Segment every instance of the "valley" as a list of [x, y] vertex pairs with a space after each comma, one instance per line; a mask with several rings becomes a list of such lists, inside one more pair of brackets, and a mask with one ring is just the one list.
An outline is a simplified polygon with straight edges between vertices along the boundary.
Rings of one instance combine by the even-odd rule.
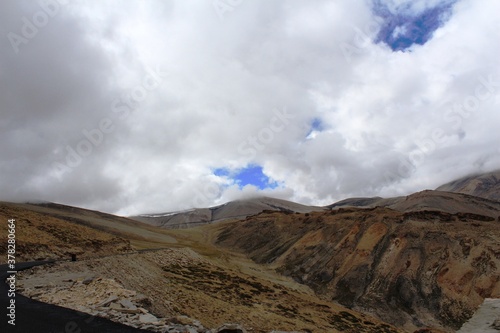
[[[493, 332], [497, 329], [484, 321], [484, 315], [472, 318], [479, 306], [500, 298], [500, 203], [491, 196], [494, 190], [487, 188], [488, 198], [461, 193], [428, 190], [397, 198], [352, 198], [324, 207], [305, 206], [270, 198], [244, 200], [209, 209], [211, 218], [201, 222], [196, 214], [190, 220], [178, 214], [149, 214], [150, 223], [79, 208], [50, 203], [26, 204], [0, 203], [1, 219], [16, 218], [18, 261], [53, 260], [51, 264], [36, 267], [19, 273], [19, 292], [34, 299], [120, 322], [133, 327], [160, 332], [166, 329], [215, 333], [226, 324], [241, 325], [248, 332], [436, 332], [474, 332], [474, 327], [487, 327]], [[182, 225], [158, 219], [166, 216], [190, 222]], [[487, 177], [489, 185], [498, 184]], [[484, 183], [474, 182], [485, 189]]]

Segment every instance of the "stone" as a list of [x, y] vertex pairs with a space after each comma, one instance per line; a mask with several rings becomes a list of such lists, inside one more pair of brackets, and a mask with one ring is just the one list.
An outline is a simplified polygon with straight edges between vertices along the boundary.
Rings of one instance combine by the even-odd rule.
[[116, 303], [112, 302], [114, 303], [109, 304], [109, 308], [112, 310], [117, 310], [119, 311], [123, 309], [123, 308], [120, 304]]
[[110, 296], [109, 298], [102, 302], [97, 304], [96, 306], [98, 307], [102, 307], [106, 306], [112, 302], [118, 299], [119, 298], [115, 295]]
[[[92, 277], [90, 277], [85, 279], [81, 282], [83, 283], [81, 284], [88, 285], [95, 279]], [[99, 282], [99, 279], [98, 280]]]
[[149, 324], [158, 322], [158, 318], [151, 314], [143, 314], [139, 316], [139, 321], [144, 324]]
[[130, 300], [126, 299], [123, 299], [118, 302], [124, 307], [130, 310], [137, 310], [137, 306], [134, 305]]
[[145, 295], [140, 293], [138, 293], [134, 296], [133, 301], [143, 306], [147, 306], [152, 304], [151, 300]]
[[175, 324], [188, 325], [194, 325], [195, 320], [187, 316], [182, 315], [178, 315], [169, 319], [168, 321]]
[[216, 333], [247, 333], [247, 332], [241, 325], [235, 324], [224, 324], [216, 330]]
[[141, 312], [138, 308], [132, 309], [127, 308], [126, 308], [119, 309], [120, 312], [128, 314], [134, 314], [141, 313]]

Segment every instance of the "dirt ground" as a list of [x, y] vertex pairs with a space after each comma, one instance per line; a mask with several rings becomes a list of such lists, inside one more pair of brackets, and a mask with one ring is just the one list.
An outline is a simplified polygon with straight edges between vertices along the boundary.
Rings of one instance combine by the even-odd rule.
[[[20, 284], [28, 295], [37, 289], [38, 297], [42, 299], [44, 293], [51, 296], [46, 298], [61, 305], [76, 308], [85, 302], [85, 295], [71, 294], [71, 287], [77, 281], [88, 279], [112, 279], [125, 288], [146, 295], [151, 301], [148, 311], [159, 317], [171, 317], [177, 315], [185, 315], [198, 320], [206, 327], [213, 328], [228, 322], [242, 324], [249, 332], [268, 332], [275, 330], [310, 332], [334, 332], [349, 329], [358, 332], [401, 332], [372, 318], [347, 310], [340, 306], [320, 300], [306, 287], [249, 262], [244, 271], [230, 263], [231, 268], [208, 259], [189, 249], [166, 249], [123, 255], [115, 255], [97, 259], [88, 259], [76, 262], [60, 262], [48, 267], [37, 267], [20, 275]], [[214, 261], [225, 262], [228, 258], [221, 257]], [[59, 292], [61, 297], [53, 296]]]

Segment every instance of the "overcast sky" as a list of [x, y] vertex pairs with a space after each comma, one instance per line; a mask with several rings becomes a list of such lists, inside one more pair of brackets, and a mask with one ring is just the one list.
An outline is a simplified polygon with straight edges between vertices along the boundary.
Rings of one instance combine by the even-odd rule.
[[500, 0], [357, 0], [353, 1], [245, 0], [109, 1], [55, 0], [37, 1], [1, 0], [0, 11], [0, 201], [45, 200], [126, 215], [211, 206], [246, 196], [265, 195], [319, 206], [353, 196], [397, 196], [435, 187], [469, 173], [500, 169], [500, 18]]

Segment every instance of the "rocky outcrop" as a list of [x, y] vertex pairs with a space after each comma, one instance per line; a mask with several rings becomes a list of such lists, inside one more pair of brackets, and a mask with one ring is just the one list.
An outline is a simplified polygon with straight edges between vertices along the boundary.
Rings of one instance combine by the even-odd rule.
[[225, 324], [215, 329], [207, 329], [198, 320], [182, 315], [166, 318], [157, 317], [147, 309], [151, 304], [151, 300], [144, 295], [125, 288], [115, 280], [98, 277], [99, 278], [82, 279], [66, 282], [73, 282], [65, 287], [38, 286], [22, 290], [25, 295], [41, 301], [74, 309], [95, 316], [103, 317], [126, 325], [155, 332], [170, 333], [246, 333], [245, 329], [239, 324]]
[[333, 211], [297, 214], [268, 213], [249, 218], [245, 221], [226, 225], [218, 236], [217, 243], [223, 246], [241, 251], [258, 263], [271, 264], [281, 273], [313, 288], [318, 294], [352, 308], [373, 313], [385, 321], [411, 331], [428, 327], [449, 330], [459, 329], [486, 297], [500, 297], [500, 239], [497, 220], [471, 214], [424, 211], [405, 213], [385, 208], [360, 209], [356, 208], [342, 208]]

